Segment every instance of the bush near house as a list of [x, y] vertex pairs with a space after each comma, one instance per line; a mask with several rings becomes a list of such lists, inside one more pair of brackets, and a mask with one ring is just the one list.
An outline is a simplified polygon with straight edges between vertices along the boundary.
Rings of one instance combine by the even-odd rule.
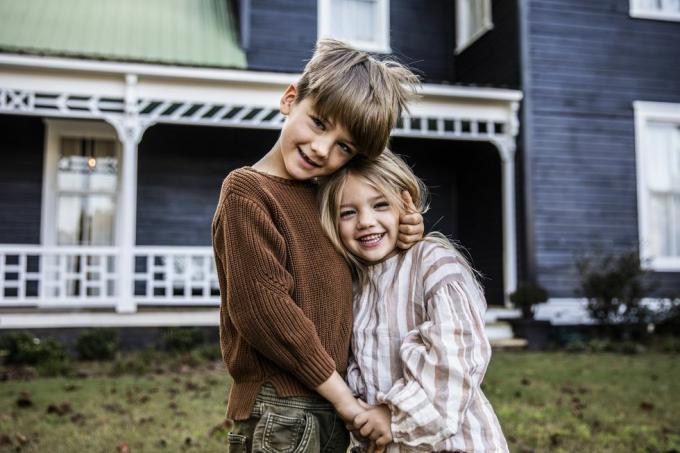
[[629, 340], [633, 338], [638, 339], [644, 336], [647, 324], [654, 321], [657, 314], [648, 307], [642, 304], [642, 299], [650, 294], [653, 290], [655, 285], [650, 279], [650, 274], [641, 268], [638, 250], [632, 250], [627, 252], [618, 254], [599, 254], [578, 260], [576, 264], [580, 275], [580, 293], [588, 299], [587, 309], [591, 317], [600, 324], [605, 335]]
[[76, 342], [76, 350], [80, 359], [85, 360], [108, 360], [114, 358], [119, 349], [119, 341], [118, 334], [115, 330], [105, 329], [93, 329], [82, 332], [79, 336]]

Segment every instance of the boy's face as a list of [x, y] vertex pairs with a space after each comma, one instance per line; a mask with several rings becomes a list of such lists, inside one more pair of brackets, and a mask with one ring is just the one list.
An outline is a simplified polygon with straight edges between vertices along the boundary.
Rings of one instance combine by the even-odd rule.
[[356, 147], [347, 131], [342, 125], [327, 118], [322, 118], [314, 111], [314, 102], [310, 97], [295, 103], [296, 89], [292, 84], [284, 94], [281, 100], [280, 111], [288, 117], [283, 126], [280, 137], [280, 150], [285, 170], [290, 179], [301, 180], [306, 180], [317, 177], [330, 175], [347, 163], [357, 152]]

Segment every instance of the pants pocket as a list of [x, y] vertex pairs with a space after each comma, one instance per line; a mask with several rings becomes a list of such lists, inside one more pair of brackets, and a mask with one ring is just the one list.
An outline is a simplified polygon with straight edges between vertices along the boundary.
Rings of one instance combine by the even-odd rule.
[[228, 433], [228, 453], [248, 453], [248, 439], [246, 436], [234, 433]]
[[276, 412], [268, 410], [262, 416], [255, 428], [253, 439], [253, 452], [276, 453], [318, 453], [320, 449], [319, 429], [316, 417], [309, 413], [297, 410], [288, 410], [277, 408]]

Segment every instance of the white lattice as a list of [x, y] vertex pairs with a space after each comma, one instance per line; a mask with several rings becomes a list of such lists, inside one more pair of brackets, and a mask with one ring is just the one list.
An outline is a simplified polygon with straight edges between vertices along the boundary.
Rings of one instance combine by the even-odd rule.
[[[278, 109], [270, 106], [236, 105], [216, 103], [165, 100], [159, 99], [140, 99], [136, 104], [135, 110], [141, 122], [147, 125], [159, 123], [279, 129], [284, 120]], [[124, 99], [89, 95], [23, 91], [0, 88], [0, 112], [83, 118], [97, 118], [109, 121], [123, 116], [125, 108]], [[430, 116], [406, 116], [401, 118], [393, 133], [397, 136], [407, 136], [458, 139], [485, 139], [513, 134], [509, 125], [503, 121], [491, 121], [486, 118]]]
[[33, 245], [19, 246], [0, 246], [0, 306], [81, 307], [105, 306], [115, 307], [123, 300], [134, 300], [136, 304], [189, 305], [219, 305], [219, 289], [211, 247], [139, 247], [135, 249], [134, 294], [119, 294], [120, 276], [118, 262], [120, 250], [114, 247], [44, 247]]
[[86, 301], [88, 305], [114, 305], [116, 298], [116, 249], [101, 247], [72, 247], [44, 248], [37, 246], [10, 247], [0, 248], [0, 302], [24, 305], [45, 305], [69, 303], [79, 304]]
[[136, 301], [141, 304], [157, 303], [164, 304], [209, 304], [219, 304], [219, 291], [212, 249], [203, 247], [137, 247], [135, 255], [134, 289]]

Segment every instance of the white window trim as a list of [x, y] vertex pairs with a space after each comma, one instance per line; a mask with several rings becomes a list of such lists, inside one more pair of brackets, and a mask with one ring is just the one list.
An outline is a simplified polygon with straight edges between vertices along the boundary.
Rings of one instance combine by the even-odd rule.
[[486, 1], [488, 4], [488, 10], [490, 11], [490, 15], [486, 19], [485, 23], [478, 30], [465, 40], [461, 39], [459, 32], [460, 28], [460, 22], [463, 18], [461, 0], [456, 0], [456, 43], [455, 54], [459, 54], [469, 47], [486, 33], [494, 28], [492, 16], [492, 11], [491, 0], [477, 0], [480, 1]]
[[[66, 137], [100, 139], [113, 139], [117, 145], [117, 154], [122, 160], [122, 150], [115, 130], [108, 123], [92, 121], [65, 120], [45, 119], [45, 141], [41, 221], [41, 244], [48, 246], [53, 246], [57, 244], [56, 217], [57, 183], [56, 179], [61, 138]], [[121, 205], [117, 201], [116, 206], [115, 244], [119, 244], [119, 235], [121, 230], [119, 210]], [[120, 185], [117, 186], [116, 199], [120, 200]]]
[[379, 7], [379, 12], [378, 17], [381, 22], [380, 25], [382, 32], [378, 42], [370, 42], [350, 40], [333, 36], [330, 32], [331, 28], [331, 19], [330, 15], [331, 9], [330, 0], [318, 0], [317, 7], [317, 27], [318, 31], [317, 36], [319, 39], [324, 38], [331, 38], [340, 39], [350, 45], [358, 49], [370, 52], [381, 53], [391, 53], [390, 40], [390, 0], [378, 0]]
[[630, 16], [634, 18], [647, 19], [669, 21], [680, 21], [680, 13], [672, 13], [664, 12], [656, 10], [651, 10], [638, 7], [636, 0], [629, 0], [629, 12]]
[[642, 268], [650, 270], [664, 272], [675, 272], [680, 271], [680, 257], [653, 257], [648, 242], [649, 233], [647, 220], [649, 209], [644, 168], [642, 164], [644, 158], [643, 153], [643, 146], [645, 142], [646, 125], [650, 121], [658, 121], [671, 122], [680, 124], [680, 104], [639, 101], [634, 101], [633, 106], [635, 114], [635, 136], [637, 179], [638, 209], [638, 224], [640, 257]]

